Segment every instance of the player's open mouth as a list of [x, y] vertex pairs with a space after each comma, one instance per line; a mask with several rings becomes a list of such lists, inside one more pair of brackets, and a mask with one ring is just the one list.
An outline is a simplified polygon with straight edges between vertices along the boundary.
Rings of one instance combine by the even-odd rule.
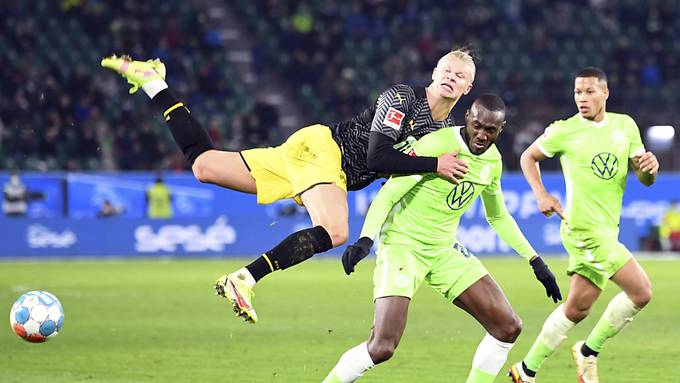
[[589, 108], [586, 106], [581, 106], [580, 105], [579, 110], [581, 113], [585, 113], [589, 111]]
[[443, 86], [441, 87], [446, 87], [449, 91], [453, 91], [453, 87], [451, 85], [445, 83], [441, 84]]
[[477, 149], [484, 149], [486, 147], [485, 143], [481, 142], [473, 141], [473, 146]]

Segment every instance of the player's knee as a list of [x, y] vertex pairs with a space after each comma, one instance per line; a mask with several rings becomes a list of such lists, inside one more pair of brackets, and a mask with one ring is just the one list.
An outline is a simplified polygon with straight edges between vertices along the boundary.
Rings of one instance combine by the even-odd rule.
[[495, 338], [500, 341], [508, 343], [514, 343], [519, 336], [522, 330], [522, 321], [517, 315], [513, 313], [513, 315], [501, 324], [497, 326], [491, 334]]
[[338, 223], [331, 222], [327, 223], [323, 223], [322, 225], [327, 232], [331, 240], [333, 247], [337, 247], [347, 242], [348, 238], [348, 227], [347, 223]]
[[381, 363], [388, 360], [393, 356], [397, 346], [397, 343], [391, 340], [385, 339], [378, 339], [376, 338], [368, 343], [368, 348], [369, 354], [372, 360], [375, 364]]
[[590, 307], [582, 307], [571, 305], [564, 305], [564, 313], [567, 318], [574, 323], [578, 323], [587, 317], [590, 311]]
[[643, 288], [633, 296], [629, 296], [629, 299], [639, 308], [644, 308], [651, 300], [653, 294], [651, 284]]
[[204, 183], [210, 183], [212, 178], [210, 170], [205, 161], [201, 161], [200, 155], [196, 160], [192, 166], [192, 171], [195, 177], [199, 182]]

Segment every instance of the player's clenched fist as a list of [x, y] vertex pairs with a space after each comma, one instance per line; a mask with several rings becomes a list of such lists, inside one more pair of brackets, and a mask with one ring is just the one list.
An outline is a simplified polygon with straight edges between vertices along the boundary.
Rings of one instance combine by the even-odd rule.
[[369, 254], [370, 250], [373, 245], [373, 240], [367, 237], [361, 237], [357, 242], [352, 245], [348, 246], [343, 253], [342, 258], [342, 262], [345, 273], [348, 275], [354, 271], [355, 265]]
[[536, 199], [539, 211], [543, 214], [548, 217], [552, 216], [553, 213], [555, 213], [562, 219], [564, 219], [564, 213], [560, 203], [558, 199], [546, 192], [541, 194], [537, 195]]

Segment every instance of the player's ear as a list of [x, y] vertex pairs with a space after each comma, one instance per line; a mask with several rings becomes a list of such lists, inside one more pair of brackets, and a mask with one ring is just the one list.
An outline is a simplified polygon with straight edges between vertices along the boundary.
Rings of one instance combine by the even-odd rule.
[[609, 94], [609, 90], [607, 85], [605, 83], [603, 91], [605, 99], [606, 100], [608, 100]]
[[473, 84], [471, 81], [465, 88], [463, 92], [464, 95], [467, 95], [471, 90], [473, 86]]
[[437, 68], [438, 67], [434, 67], [432, 71], [432, 73], [431, 78], [433, 82], [435, 80], [435, 76]]

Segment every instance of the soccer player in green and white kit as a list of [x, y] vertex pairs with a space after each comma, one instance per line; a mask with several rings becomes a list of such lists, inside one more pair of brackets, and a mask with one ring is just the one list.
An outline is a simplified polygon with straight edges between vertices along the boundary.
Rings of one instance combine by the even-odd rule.
[[[539, 209], [545, 215], [556, 213], [562, 218], [561, 235], [563, 244], [569, 255], [568, 274], [572, 276], [570, 290], [565, 304], [558, 307], [547, 319], [537, 339], [523, 361], [512, 366], [509, 374], [515, 383], [534, 383], [537, 370], [567, 336], [568, 331], [587, 316], [591, 307], [611, 278], [623, 291], [614, 297], [587, 339], [576, 343], [572, 349], [580, 383], [598, 383], [596, 361], [605, 341], [619, 333], [652, 298], [651, 284], [645, 272], [631, 254], [618, 240], [618, 228], [629, 163], [643, 185], [649, 186], [655, 182], [659, 164], [654, 154], [645, 151], [637, 125], [629, 115], [606, 112], [606, 101], [609, 95], [605, 73], [596, 68], [586, 68], [578, 73], [575, 80], [574, 97], [579, 113], [568, 119], [554, 122], [521, 156], [521, 168], [536, 197]], [[562, 210], [558, 201], [546, 191], [541, 181], [538, 162], [559, 153], [567, 188], [566, 209]]]
[[448, 300], [477, 319], [487, 332], [476, 352], [467, 383], [491, 383], [502, 367], [521, 329], [521, 323], [499, 287], [481, 263], [456, 241], [456, 230], [461, 217], [477, 196], [481, 196], [488, 221], [501, 238], [531, 263], [536, 276], [545, 287], [547, 295], [556, 302], [562, 297], [553, 275], [528, 242], [505, 206], [500, 184], [502, 168], [501, 156], [494, 143], [505, 123], [505, 106], [499, 97], [489, 94], [478, 97], [466, 114], [466, 127], [447, 127], [423, 136], [414, 146], [412, 155], [435, 156], [439, 153], [456, 152], [468, 165], [468, 170], [461, 182], [456, 185], [434, 174], [402, 176], [393, 176], [381, 189], [369, 208], [359, 241], [347, 248], [342, 259], [346, 274], [351, 273], [358, 262], [368, 254], [379, 232], [377, 259], [374, 275], [375, 318], [369, 340], [345, 352], [324, 381], [330, 383], [355, 381], [376, 364], [386, 361], [393, 355], [405, 328], [409, 303], [421, 283], [425, 281]]

